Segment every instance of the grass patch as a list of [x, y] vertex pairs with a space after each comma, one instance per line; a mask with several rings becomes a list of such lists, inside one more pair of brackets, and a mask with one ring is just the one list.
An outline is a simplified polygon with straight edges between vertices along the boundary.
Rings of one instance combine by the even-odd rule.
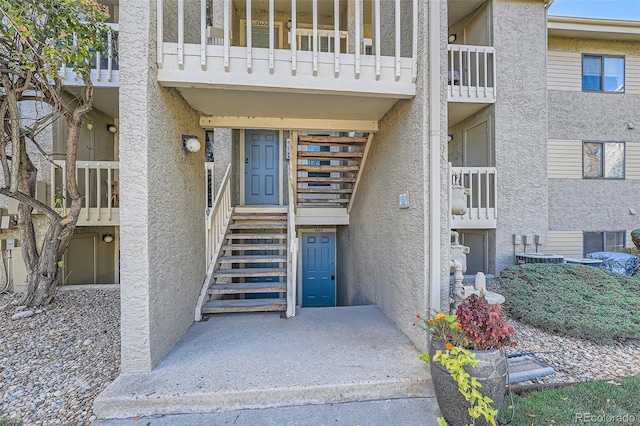
[[22, 423], [14, 420], [9, 420], [0, 418], [0, 426], [22, 426]]
[[501, 273], [500, 283], [502, 291], [506, 298], [505, 305], [511, 317], [552, 333], [590, 340], [597, 343], [613, 343], [618, 340], [640, 339], [640, 277], [612, 274], [597, 268], [568, 264], [559, 265], [547, 264], [526, 264], [506, 268]]
[[[591, 381], [559, 389], [545, 390], [522, 396], [514, 396], [515, 415], [511, 425], [568, 425], [575, 424], [578, 419], [577, 423], [606, 424], [640, 424], [640, 377], [629, 377], [622, 379], [617, 379], [614, 384], [601, 381]], [[503, 421], [507, 421], [511, 417], [510, 400], [506, 395], [498, 418]], [[589, 417], [591, 416], [604, 416], [599, 419]]]

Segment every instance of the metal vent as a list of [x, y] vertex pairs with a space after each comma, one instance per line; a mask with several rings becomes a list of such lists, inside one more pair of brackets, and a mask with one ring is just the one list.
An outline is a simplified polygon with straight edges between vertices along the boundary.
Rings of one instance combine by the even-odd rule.
[[559, 264], [564, 263], [564, 256], [560, 255], [551, 254], [533, 253], [516, 253], [516, 264], [535, 263], [555, 264]]

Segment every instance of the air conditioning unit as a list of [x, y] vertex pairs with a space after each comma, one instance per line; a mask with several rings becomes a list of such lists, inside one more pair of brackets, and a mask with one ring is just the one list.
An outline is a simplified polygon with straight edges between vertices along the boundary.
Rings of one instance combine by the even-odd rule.
[[564, 256], [560, 255], [553, 254], [533, 253], [516, 253], [515, 257], [517, 265], [528, 263], [533, 263], [556, 264], [560, 264], [564, 263]]

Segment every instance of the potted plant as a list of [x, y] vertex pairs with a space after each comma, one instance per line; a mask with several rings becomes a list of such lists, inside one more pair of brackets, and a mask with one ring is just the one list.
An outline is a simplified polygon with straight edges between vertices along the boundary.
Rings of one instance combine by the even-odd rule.
[[449, 424], [453, 426], [470, 425], [496, 425], [495, 417], [502, 402], [506, 385], [507, 363], [505, 348], [516, 344], [511, 340], [516, 331], [507, 324], [503, 316], [501, 305], [490, 306], [483, 295], [473, 295], [463, 301], [454, 315], [447, 315], [440, 311], [435, 313], [431, 318], [425, 319], [418, 315], [419, 326], [430, 333], [431, 337], [429, 352], [421, 354], [421, 359], [429, 364], [438, 404], [444, 418], [437, 419], [441, 425]]

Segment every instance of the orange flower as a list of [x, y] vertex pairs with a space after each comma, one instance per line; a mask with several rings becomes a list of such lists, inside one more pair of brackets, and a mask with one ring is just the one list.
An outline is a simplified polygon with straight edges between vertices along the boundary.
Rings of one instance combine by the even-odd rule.
[[455, 327], [458, 329], [462, 329], [462, 325], [459, 323], [455, 323]]
[[441, 312], [437, 314], [434, 319], [435, 319], [436, 322], [442, 321], [442, 320], [446, 319], [446, 315], [445, 317], [444, 313]]
[[433, 319], [429, 319], [428, 322], [429, 324], [433, 324], [434, 322], [434, 320]]
[[23, 32], [27, 31], [27, 27], [23, 25], [19, 25], [21, 26], [18, 26], [18, 30], [22, 32]]
[[450, 350], [454, 347], [453, 346], [449, 341], [445, 346], [446, 350]]

